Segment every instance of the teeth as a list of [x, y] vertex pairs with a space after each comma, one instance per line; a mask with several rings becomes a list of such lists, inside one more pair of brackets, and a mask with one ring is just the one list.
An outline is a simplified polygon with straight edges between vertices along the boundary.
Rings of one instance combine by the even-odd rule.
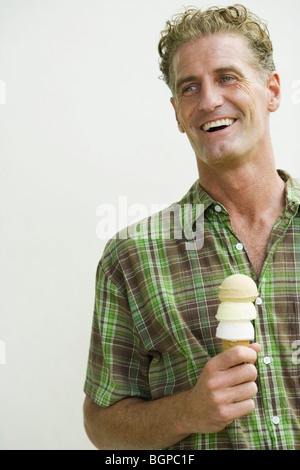
[[208, 131], [210, 129], [214, 127], [218, 127], [226, 125], [227, 126], [229, 126], [233, 124], [234, 123], [234, 119], [231, 119], [227, 118], [225, 119], [221, 119], [216, 121], [212, 121], [205, 124], [202, 127], [204, 131]]

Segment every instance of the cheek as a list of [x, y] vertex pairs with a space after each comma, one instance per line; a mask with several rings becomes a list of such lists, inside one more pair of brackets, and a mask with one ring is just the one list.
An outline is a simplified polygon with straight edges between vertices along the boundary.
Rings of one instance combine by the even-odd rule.
[[250, 81], [246, 79], [242, 80], [240, 80], [236, 85], [237, 89], [248, 96], [249, 97], [253, 97], [254, 92], [252, 87]]
[[178, 114], [179, 121], [180, 125], [184, 130], [186, 132], [188, 132], [193, 129], [195, 121], [194, 114], [193, 110], [191, 108], [187, 109], [185, 107], [184, 112], [180, 111]]
[[237, 85], [238, 90], [241, 93], [240, 100], [243, 111], [250, 116], [251, 120], [256, 119], [260, 120], [266, 118], [267, 104], [267, 100], [266, 89], [260, 87], [256, 89], [249, 81], [245, 80]]
[[244, 112], [248, 109], [250, 110], [254, 110], [255, 106], [255, 99], [254, 94], [252, 89], [247, 81], [237, 84], [237, 88], [239, 96], [239, 100], [241, 104], [241, 107]]
[[198, 115], [199, 101], [199, 99], [196, 94], [193, 96], [185, 97], [181, 98], [179, 102], [177, 107], [178, 111], [178, 116], [180, 116], [180, 118], [186, 122], [193, 120], [193, 117]]

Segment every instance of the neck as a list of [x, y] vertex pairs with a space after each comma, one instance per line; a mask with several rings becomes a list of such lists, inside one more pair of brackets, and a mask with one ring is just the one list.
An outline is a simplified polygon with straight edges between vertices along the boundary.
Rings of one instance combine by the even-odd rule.
[[240, 215], [249, 220], [253, 220], [264, 215], [269, 210], [279, 212], [284, 209], [285, 199], [285, 184], [278, 174], [274, 163], [271, 167], [266, 165], [252, 165], [248, 163], [244, 165], [234, 168], [227, 168], [217, 169], [209, 167], [198, 160], [199, 180], [201, 185], [212, 198], [224, 205], [230, 214], [235, 215]]

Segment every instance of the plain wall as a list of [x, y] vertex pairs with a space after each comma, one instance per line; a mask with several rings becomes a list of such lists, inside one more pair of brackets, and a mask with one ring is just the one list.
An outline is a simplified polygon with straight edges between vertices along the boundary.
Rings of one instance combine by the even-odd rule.
[[[1, 257], [0, 336], [1, 345], [0, 370], [0, 449], [94, 449], [85, 434], [82, 422], [83, 387], [88, 354], [94, 299], [95, 271], [106, 241], [97, 235], [103, 203], [114, 207], [119, 218], [120, 201], [126, 201], [129, 207], [138, 204], [151, 212], [154, 204], [169, 204], [180, 199], [197, 178], [195, 157], [185, 136], [179, 133], [169, 98], [171, 93], [159, 78], [157, 43], [166, 21], [185, 4], [175, 0], [0, 0], [0, 211]], [[300, 178], [300, 141], [299, 137], [300, 91], [299, 29], [300, 0], [247, 0], [244, 4], [267, 20], [275, 48], [275, 61], [282, 80], [282, 107], [270, 118], [277, 166]], [[195, 1], [195, 6], [228, 5], [229, 1], [209, 2]], [[133, 212], [128, 213], [128, 223], [132, 220]]]

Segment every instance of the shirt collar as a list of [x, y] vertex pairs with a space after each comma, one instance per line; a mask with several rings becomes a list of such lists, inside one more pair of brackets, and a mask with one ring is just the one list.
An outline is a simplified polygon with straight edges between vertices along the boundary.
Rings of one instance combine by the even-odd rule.
[[189, 226], [191, 231], [195, 222], [202, 217], [207, 208], [215, 202], [213, 200], [200, 185], [199, 180], [197, 180], [190, 189], [185, 196], [181, 199], [180, 203], [181, 209], [181, 218], [180, 222], [182, 227], [185, 226], [186, 228], [186, 222], [185, 217], [188, 215]]
[[294, 214], [299, 211], [300, 203], [300, 180], [292, 178], [290, 174], [282, 170], [278, 170], [279, 175], [286, 184], [286, 201], [285, 210]]
[[[219, 202], [212, 199], [203, 188], [200, 184], [199, 180], [197, 180], [190, 189], [180, 201], [180, 206], [190, 205], [192, 212], [192, 224], [212, 205], [218, 205], [224, 208]], [[279, 169], [278, 174], [286, 184], [286, 211], [290, 212], [294, 214], [300, 209], [300, 179], [294, 179], [286, 172]]]
[[202, 187], [199, 182], [199, 180], [197, 180], [190, 189], [180, 202], [181, 205], [190, 204], [194, 205], [195, 204], [201, 204], [204, 206], [204, 210], [206, 210], [209, 206], [215, 202], [207, 193]]

